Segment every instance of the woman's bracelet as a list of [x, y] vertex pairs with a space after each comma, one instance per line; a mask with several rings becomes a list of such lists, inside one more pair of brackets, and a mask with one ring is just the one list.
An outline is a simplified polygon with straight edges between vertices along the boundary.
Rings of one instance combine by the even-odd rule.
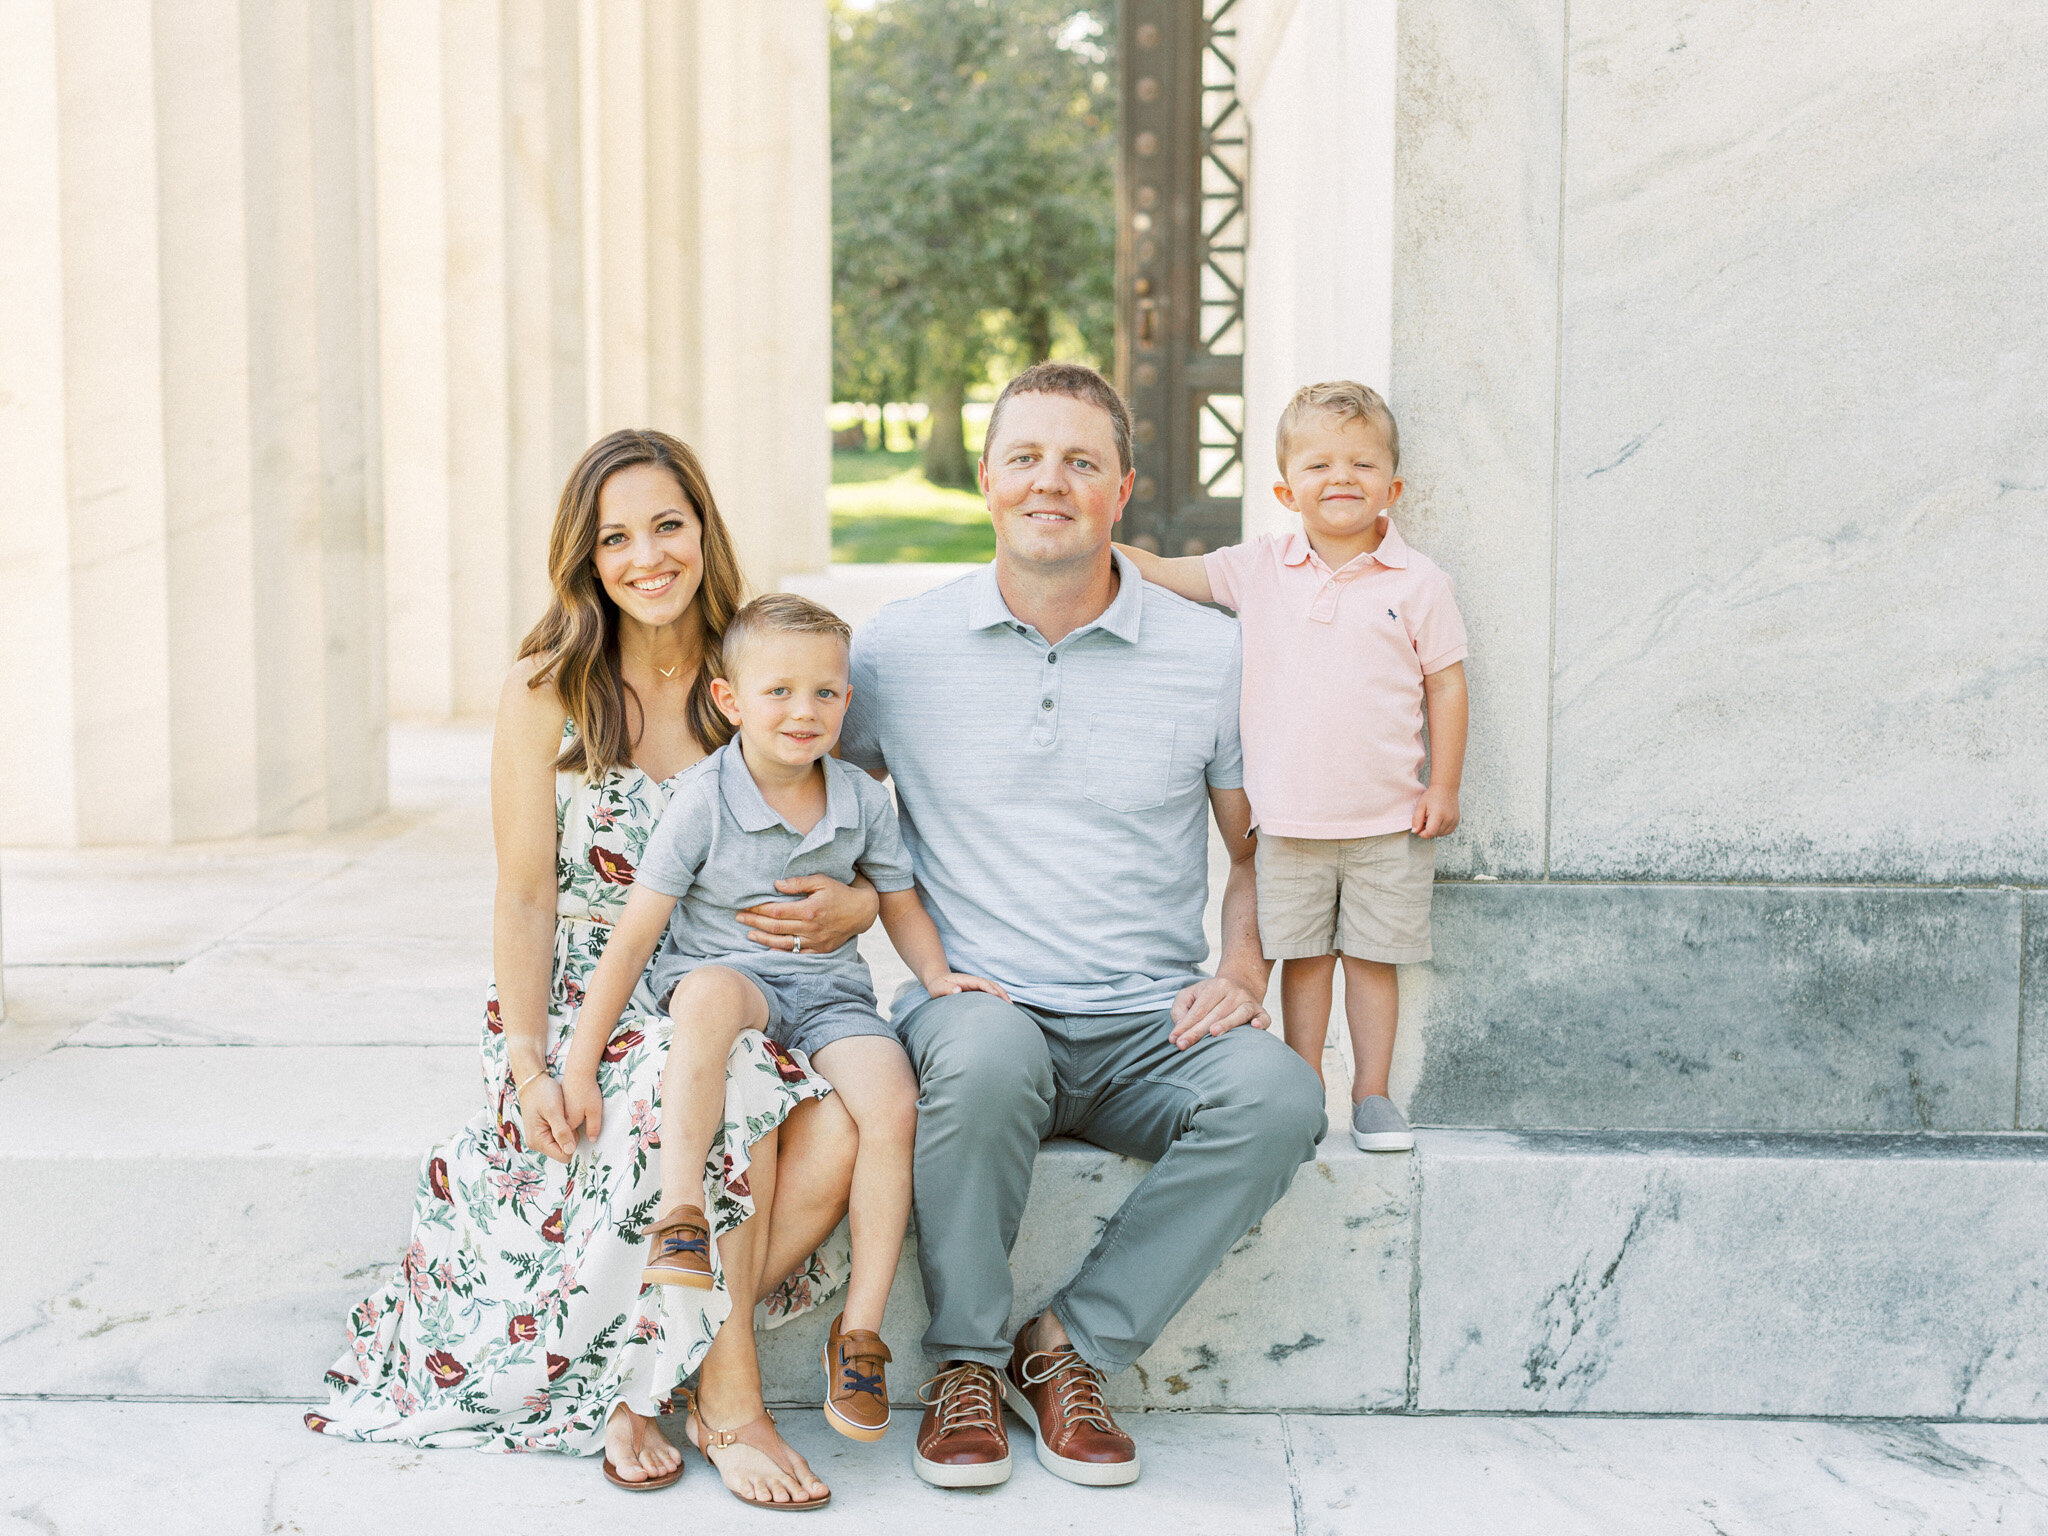
[[525, 1085], [539, 1077], [547, 1074], [549, 1070], [548, 1065], [544, 1062], [542, 1066], [526, 1077], [515, 1082], [515, 1095], [522, 1091]]

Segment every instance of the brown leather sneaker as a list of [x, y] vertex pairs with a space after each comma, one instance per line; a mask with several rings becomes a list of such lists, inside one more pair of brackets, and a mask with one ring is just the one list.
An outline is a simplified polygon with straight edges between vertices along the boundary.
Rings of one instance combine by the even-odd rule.
[[1101, 1487], [1127, 1485], [1138, 1478], [1141, 1464], [1133, 1441], [1114, 1423], [1104, 1402], [1101, 1374], [1069, 1346], [1055, 1351], [1028, 1351], [1026, 1343], [1036, 1323], [1035, 1318], [1021, 1329], [1003, 1382], [1008, 1405], [1035, 1428], [1038, 1459], [1046, 1469], [1064, 1480], [1086, 1486]]
[[915, 1472], [927, 1483], [944, 1488], [992, 1487], [1008, 1481], [1013, 1467], [1000, 1407], [1001, 1386], [996, 1370], [977, 1361], [950, 1361], [918, 1390], [918, 1400], [928, 1405], [920, 1423], [914, 1459]]
[[714, 1284], [709, 1247], [710, 1227], [700, 1206], [676, 1204], [660, 1217], [650, 1231], [650, 1253], [643, 1271], [643, 1284], [666, 1284], [708, 1289]]
[[877, 1333], [869, 1330], [841, 1331], [843, 1313], [831, 1323], [822, 1356], [827, 1382], [825, 1413], [828, 1424], [844, 1436], [870, 1443], [883, 1437], [891, 1422], [884, 1365], [893, 1358]]

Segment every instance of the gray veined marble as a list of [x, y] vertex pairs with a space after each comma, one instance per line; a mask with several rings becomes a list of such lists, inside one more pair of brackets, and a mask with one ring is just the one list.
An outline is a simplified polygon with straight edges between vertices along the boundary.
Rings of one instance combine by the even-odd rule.
[[2048, 286], [2038, 281], [2048, 133], [2048, 10], [1994, 0], [1794, 6], [1765, 1], [1585, 0], [1572, 6], [1563, 257], [1550, 873], [1575, 879], [2042, 881], [2048, 871], [2048, 538], [2048, 443], [2039, 428], [2048, 387]]
[[1289, 1418], [1287, 1427], [1298, 1483], [1299, 1532], [1304, 1536], [1413, 1532], [1441, 1536], [1589, 1536], [1631, 1532], [1651, 1536], [1971, 1536], [1978, 1532], [2048, 1534], [2048, 1426], [1713, 1420], [1374, 1416], [1366, 1418]]
[[[1863, 1131], [2012, 1129], [2019, 1040], [2021, 894], [2015, 891], [1584, 884], [1440, 883], [1435, 896], [1436, 960], [1409, 980], [1422, 1061], [1408, 1110], [1417, 1123], [1528, 1128], [1729, 1128]], [[2036, 993], [2043, 964], [2028, 971]]]
[[[1200, 1408], [1299, 1407], [1333, 1411], [1397, 1408], [1405, 1399], [1409, 1327], [1413, 1161], [1405, 1157], [1368, 1157], [1343, 1144], [1340, 1126], [1317, 1160], [1301, 1168], [1288, 1195], [1238, 1244], [1137, 1364], [1109, 1379], [1109, 1399], [1116, 1407]], [[1042, 1150], [1012, 1260], [1017, 1289], [1010, 1326], [1022, 1323], [1070, 1276], [1109, 1217], [1150, 1166], [1074, 1142], [1057, 1141]], [[826, 1317], [821, 1313], [762, 1336], [763, 1375], [771, 1398], [801, 1402], [814, 1396]], [[891, 1387], [905, 1400], [930, 1371], [918, 1341], [927, 1322], [913, 1246], [894, 1285], [883, 1333], [896, 1358]]]
[[2029, 1418], [2048, 1416], [2048, 1274], [2042, 1270], [2041, 1212], [2048, 1207], [2048, 1138], [1422, 1132], [1418, 1406], [1431, 1409]]
[[1405, 495], [1396, 514], [1408, 538], [1450, 573], [1473, 646], [1468, 663], [1474, 725], [1465, 769], [1462, 829], [1439, 849], [1439, 872], [1527, 877], [1542, 873], [1547, 763], [1552, 477], [1556, 400], [1558, 210], [1564, 76], [1564, 0], [1445, 0], [1399, 7], [1391, 403], [1401, 423]]
[[2018, 1125], [2023, 1130], [2048, 1130], [2048, 892], [2034, 891], [2025, 897], [2024, 942], [2022, 966], [2021, 1041], [2018, 1105]]

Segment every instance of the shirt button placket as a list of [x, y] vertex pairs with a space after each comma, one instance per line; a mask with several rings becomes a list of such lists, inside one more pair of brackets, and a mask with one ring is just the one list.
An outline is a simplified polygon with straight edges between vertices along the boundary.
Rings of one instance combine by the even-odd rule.
[[1040, 692], [1035, 713], [1034, 744], [1048, 747], [1054, 744], [1057, 737], [1060, 699], [1058, 653], [1049, 647], [1045, 652], [1040, 672]]

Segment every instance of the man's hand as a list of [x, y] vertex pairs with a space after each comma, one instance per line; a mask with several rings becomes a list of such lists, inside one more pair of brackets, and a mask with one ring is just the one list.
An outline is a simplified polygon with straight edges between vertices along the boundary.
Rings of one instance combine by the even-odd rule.
[[1170, 1038], [1175, 1047], [1183, 1050], [1204, 1038], [1219, 1035], [1243, 1024], [1266, 1029], [1271, 1021], [1259, 997], [1239, 981], [1222, 975], [1200, 981], [1180, 991], [1171, 1010], [1173, 1027]]
[[829, 953], [872, 926], [879, 910], [879, 895], [865, 883], [849, 886], [824, 875], [809, 875], [776, 881], [777, 890], [801, 899], [764, 903], [737, 912], [738, 921], [751, 930], [747, 937], [764, 947], [789, 952], [800, 938], [803, 953]]
[[1427, 787], [1415, 807], [1411, 822], [1411, 832], [1427, 840], [1447, 836], [1456, 829], [1460, 820], [1457, 789], [1451, 786], [1433, 784]]

